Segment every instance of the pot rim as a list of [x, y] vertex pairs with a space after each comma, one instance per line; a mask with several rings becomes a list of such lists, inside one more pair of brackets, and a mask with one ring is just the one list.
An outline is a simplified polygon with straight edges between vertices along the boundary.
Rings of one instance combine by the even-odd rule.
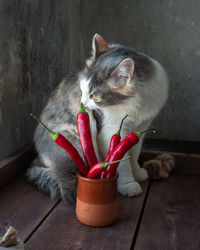
[[87, 182], [98, 183], [107, 183], [112, 182], [118, 178], [118, 173], [113, 177], [106, 179], [107, 178], [103, 179], [96, 179], [88, 178], [83, 176], [79, 173], [77, 173], [77, 175], [78, 179], [79, 179], [83, 180]]

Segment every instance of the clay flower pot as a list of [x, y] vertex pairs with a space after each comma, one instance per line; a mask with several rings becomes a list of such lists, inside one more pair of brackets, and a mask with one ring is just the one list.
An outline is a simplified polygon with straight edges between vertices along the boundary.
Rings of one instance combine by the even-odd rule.
[[117, 187], [117, 176], [109, 179], [91, 179], [84, 177], [77, 173], [78, 179], [77, 199], [76, 208], [76, 214], [79, 221], [86, 225], [99, 227], [100, 226], [105, 226], [111, 224], [117, 220], [118, 214], [118, 210]]

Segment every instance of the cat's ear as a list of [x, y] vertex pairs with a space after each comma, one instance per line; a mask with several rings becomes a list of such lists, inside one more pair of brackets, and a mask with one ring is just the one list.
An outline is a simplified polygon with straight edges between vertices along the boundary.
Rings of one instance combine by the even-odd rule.
[[96, 58], [101, 54], [108, 50], [109, 50], [109, 46], [108, 45], [100, 35], [96, 34], [95, 34], [93, 38], [92, 45], [92, 53], [94, 57], [95, 58]]
[[118, 92], [122, 91], [123, 93], [127, 92], [127, 95], [130, 90], [131, 90], [129, 84], [130, 82], [133, 78], [134, 72], [134, 68], [135, 68], [133, 60], [130, 58], [126, 58], [128, 59], [123, 60], [111, 74], [111, 77], [109, 82], [111, 87], [113, 90]]

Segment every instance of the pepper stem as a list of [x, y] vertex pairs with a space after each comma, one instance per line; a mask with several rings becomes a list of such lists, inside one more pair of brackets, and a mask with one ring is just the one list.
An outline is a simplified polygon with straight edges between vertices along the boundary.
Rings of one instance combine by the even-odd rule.
[[135, 132], [135, 134], [139, 137], [143, 135], [144, 133], [152, 131], [152, 133], [157, 133], [158, 131], [156, 129], [152, 128], [145, 130], [141, 132]]
[[54, 132], [47, 127], [41, 120], [32, 113], [29, 115], [31, 116], [37, 121], [49, 132], [51, 136], [54, 141], [58, 138], [59, 134]]
[[77, 113], [82, 113], [86, 112], [82, 103], [81, 102], [79, 112]]
[[116, 134], [120, 136], [121, 129], [123, 124], [123, 122], [128, 115], [127, 113], [124, 118], [122, 120], [120, 124], [120, 126], [118, 132]]
[[102, 169], [106, 169], [109, 165], [120, 162], [128, 160], [131, 156], [131, 153], [129, 153], [128, 156], [122, 159], [111, 162], [102, 162], [101, 165]]

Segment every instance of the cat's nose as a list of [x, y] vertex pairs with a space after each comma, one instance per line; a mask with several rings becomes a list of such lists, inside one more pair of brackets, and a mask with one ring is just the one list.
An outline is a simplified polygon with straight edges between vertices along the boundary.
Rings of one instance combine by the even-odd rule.
[[81, 97], [81, 102], [84, 106], [86, 109], [88, 105], [87, 106], [87, 102], [85, 98], [83, 97]]
[[86, 104], [88, 103], [84, 104], [83, 104], [86, 110], [90, 109], [88, 108], [90, 107]]
[[87, 102], [81, 99], [81, 102], [84, 106], [85, 107], [87, 108], [88, 104], [87, 106]]

